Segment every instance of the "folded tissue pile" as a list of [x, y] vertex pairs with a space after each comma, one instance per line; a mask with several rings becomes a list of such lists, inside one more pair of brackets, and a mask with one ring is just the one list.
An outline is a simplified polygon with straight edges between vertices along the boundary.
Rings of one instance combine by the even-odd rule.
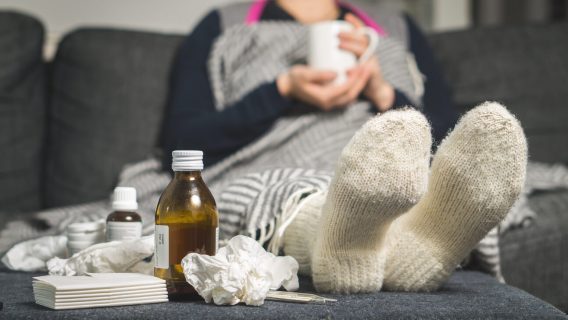
[[266, 251], [254, 239], [244, 236], [237, 236], [228, 241], [227, 245], [219, 250], [215, 256], [211, 256], [195, 253], [191, 253], [183, 258], [182, 265], [186, 279], [208, 303], [213, 302], [218, 305], [234, 305], [242, 302], [248, 305], [258, 306], [262, 305], [270, 290], [276, 290], [282, 287], [289, 291], [296, 291], [299, 286], [297, 274], [298, 268], [298, 263], [293, 257], [287, 256], [280, 257]]

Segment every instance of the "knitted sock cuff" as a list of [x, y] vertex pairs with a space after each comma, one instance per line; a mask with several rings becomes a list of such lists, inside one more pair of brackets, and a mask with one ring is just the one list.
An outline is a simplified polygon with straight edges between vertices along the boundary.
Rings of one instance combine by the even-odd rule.
[[293, 257], [298, 261], [299, 267], [298, 274], [307, 276], [311, 275], [311, 256], [319, 227], [322, 206], [325, 200], [326, 193], [309, 195], [304, 201], [307, 201], [294, 220], [286, 230], [284, 234], [284, 242], [283, 249], [285, 254]]

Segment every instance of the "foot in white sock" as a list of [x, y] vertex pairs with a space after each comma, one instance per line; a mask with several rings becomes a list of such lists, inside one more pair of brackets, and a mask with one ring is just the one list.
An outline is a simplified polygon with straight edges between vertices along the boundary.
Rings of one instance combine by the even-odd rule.
[[406, 211], [417, 202], [425, 191], [431, 144], [430, 127], [423, 115], [417, 111], [411, 109], [388, 111], [370, 120], [357, 132], [343, 151], [340, 158], [324, 204], [318, 232], [311, 260], [312, 277], [317, 291], [345, 293], [372, 292], [380, 290], [383, 281], [384, 257], [382, 253], [383, 239], [390, 224], [397, 216]]
[[385, 272], [384, 289], [396, 291], [434, 291], [445, 282], [459, 263], [486, 234], [503, 219], [519, 195], [523, 184], [527, 159], [527, 148], [525, 136], [519, 123], [501, 104], [490, 102], [477, 107], [466, 114], [459, 122], [456, 127], [442, 143], [434, 157], [427, 192], [417, 205], [393, 223], [387, 234], [387, 258]]

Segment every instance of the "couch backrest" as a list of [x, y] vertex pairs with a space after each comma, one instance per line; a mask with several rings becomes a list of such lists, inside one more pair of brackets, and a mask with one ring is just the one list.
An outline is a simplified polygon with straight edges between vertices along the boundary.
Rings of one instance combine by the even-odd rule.
[[454, 92], [454, 99], [459, 107], [463, 111], [485, 100], [494, 100], [502, 102], [518, 117], [522, 124], [529, 141], [529, 159], [548, 162], [568, 162], [568, 23], [561, 24], [491, 28], [454, 32], [435, 35], [429, 38], [434, 50], [443, 67], [447, 79]]
[[47, 206], [58, 206], [102, 199], [110, 194], [121, 169], [125, 164], [142, 160], [149, 156], [157, 146], [167, 95], [171, 62], [182, 37], [154, 33], [101, 29], [81, 29], [68, 34], [61, 42], [54, 60], [50, 87], [51, 93], [49, 116], [49, 130], [45, 190]]
[[[49, 118], [49, 132], [45, 189], [48, 206], [64, 205], [99, 199], [108, 196], [122, 167], [127, 163], [138, 161], [150, 155], [156, 146], [166, 103], [171, 63], [182, 36], [175, 36], [129, 31], [97, 29], [82, 29], [69, 34], [62, 42], [53, 64]], [[531, 159], [553, 162], [561, 161], [568, 162], [568, 110], [565, 106], [568, 99], [568, 90], [564, 89], [568, 81], [568, 44], [564, 39], [568, 31], [567, 23], [556, 25], [472, 30], [435, 35], [430, 38], [434, 49], [442, 65], [459, 107], [463, 111], [485, 100], [498, 100], [506, 104], [521, 120], [529, 139]]]
[[0, 212], [7, 212], [37, 210], [42, 206], [41, 188], [43, 161], [43, 149], [45, 134], [45, 119], [46, 107], [45, 88], [46, 84], [45, 71], [42, 59], [42, 51], [44, 30], [40, 22], [29, 16], [14, 12], [0, 12]]

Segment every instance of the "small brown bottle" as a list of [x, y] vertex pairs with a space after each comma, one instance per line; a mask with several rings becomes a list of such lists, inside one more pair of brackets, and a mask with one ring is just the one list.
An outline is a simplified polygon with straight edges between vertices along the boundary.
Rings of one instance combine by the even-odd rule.
[[107, 241], [112, 241], [131, 240], [141, 238], [142, 232], [142, 219], [135, 211], [139, 208], [136, 199], [136, 189], [129, 187], [118, 187], [114, 189], [112, 206], [113, 212], [107, 217], [106, 224], [106, 237]]
[[156, 211], [155, 220], [155, 262], [154, 275], [166, 281], [170, 300], [176, 300], [193, 299], [198, 297], [197, 293], [193, 287], [187, 283], [181, 265], [181, 261], [188, 253], [193, 252], [210, 255], [215, 255], [217, 250], [219, 220], [215, 201], [210, 191], [201, 177], [203, 151], [179, 150], [172, 153], [173, 157], [172, 168], [175, 174], [172, 180], [161, 195]]

